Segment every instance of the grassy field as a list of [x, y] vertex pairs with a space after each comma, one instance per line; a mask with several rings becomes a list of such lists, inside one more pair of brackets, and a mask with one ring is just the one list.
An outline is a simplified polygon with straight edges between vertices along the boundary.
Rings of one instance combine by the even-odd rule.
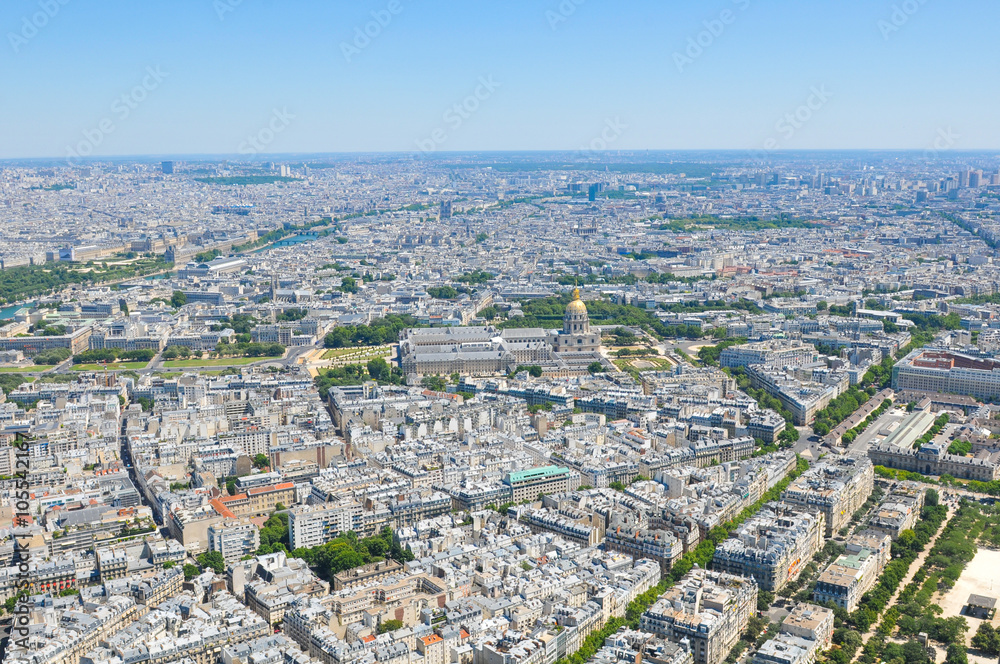
[[627, 372], [633, 372], [656, 371], [668, 369], [673, 366], [672, 362], [666, 358], [661, 356], [652, 355], [645, 357], [617, 358], [612, 360], [615, 365], [621, 370]]
[[271, 360], [282, 359], [278, 356], [270, 357], [230, 358], [176, 360], [166, 361], [162, 364], [166, 368], [216, 367], [237, 366]]
[[0, 372], [5, 373], [34, 373], [47, 371], [53, 368], [56, 365], [28, 365], [30, 366], [18, 367], [0, 367]]
[[144, 368], [149, 363], [145, 362], [124, 362], [122, 363], [110, 363], [106, 366], [102, 364], [79, 364], [72, 367], [74, 371], [104, 371], [105, 367], [108, 371], [131, 370], [135, 370]]
[[362, 357], [369, 359], [376, 357], [384, 357], [391, 352], [391, 346], [367, 346], [361, 347], [332, 349], [328, 350], [322, 355], [321, 359], [326, 360], [337, 359], [346, 356], [357, 355], [359, 360]]

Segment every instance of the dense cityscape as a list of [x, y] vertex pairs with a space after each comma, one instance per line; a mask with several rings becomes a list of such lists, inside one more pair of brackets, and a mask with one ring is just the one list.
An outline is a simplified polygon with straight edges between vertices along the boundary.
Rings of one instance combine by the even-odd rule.
[[1000, 657], [993, 584], [1000, 552], [1000, 323], [1000, 160], [986, 153], [810, 152], [775, 154], [608, 152], [313, 156], [275, 160], [92, 160], [85, 163], [9, 162], [0, 167], [0, 600], [6, 633], [3, 661], [14, 664], [312, 664], [756, 664], [986, 662]]

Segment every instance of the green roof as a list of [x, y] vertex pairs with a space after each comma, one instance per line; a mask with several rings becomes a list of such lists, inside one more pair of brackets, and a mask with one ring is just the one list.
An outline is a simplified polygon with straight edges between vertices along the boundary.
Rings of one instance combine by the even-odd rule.
[[511, 484], [530, 480], [544, 479], [545, 478], [568, 473], [568, 468], [551, 465], [549, 466], [534, 468], [526, 470], [513, 472], [509, 474], [509, 481]]
[[856, 553], [843, 555], [835, 562], [837, 564], [854, 569], [859, 569], [864, 561], [874, 553], [868, 548], [863, 548]]

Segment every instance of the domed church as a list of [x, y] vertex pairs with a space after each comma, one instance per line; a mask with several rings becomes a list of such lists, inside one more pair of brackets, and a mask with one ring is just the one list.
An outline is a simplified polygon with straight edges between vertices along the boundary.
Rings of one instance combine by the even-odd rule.
[[573, 299], [567, 306], [562, 331], [555, 336], [553, 343], [553, 350], [557, 353], [592, 353], [597, 352], [600, 346], [600, 334], [591, 332], [589, 317], [586, 307], [580, 296], [580, 291], [578, 287], [573, 292]]

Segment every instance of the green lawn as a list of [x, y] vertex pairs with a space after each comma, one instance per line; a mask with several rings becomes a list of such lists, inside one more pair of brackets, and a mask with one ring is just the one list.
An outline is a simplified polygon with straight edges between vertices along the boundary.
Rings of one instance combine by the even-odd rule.
[[333, 349], [327, 350], [320, 359], [327, 360], [357, 353], [361, 356], [383, 357], [391, 352], [391, 346], [382, 345], [384, 346], [366, 346], [346, 348]]
[[47, 371], [53, 368], [56, 365], [31, 365], [23, 367], [0, 367], [0, 372], [7, 373], [31, 373]]
[[[618, 358], [611, 360], [620, 370], [628, 373], [666, 370], [674, 366], [671, 362], [662, 356], [652, 355], [653, 356]], [[634, 362], [640, 365], [638, 367], [633, 365]]]
[[[109, 363], [106, 368], [111, 371], [143, 369], [148, 363], [146, 362], [125, 362], [123, 363]], [[105, 365], [101, 364], [93, 363], [91, 364], [79, 364], [72, 367], [74, 371], [105, 371]]]
[[280, 356], [272, 356], [270, 357], [223, 358], [215, 359], [200, 359], [178, 360], [165, 361], [162, 365], [166, 368], [212, 367], [223, 366], [232, 366], [245, 365], [257, 362], [280, 359]]

